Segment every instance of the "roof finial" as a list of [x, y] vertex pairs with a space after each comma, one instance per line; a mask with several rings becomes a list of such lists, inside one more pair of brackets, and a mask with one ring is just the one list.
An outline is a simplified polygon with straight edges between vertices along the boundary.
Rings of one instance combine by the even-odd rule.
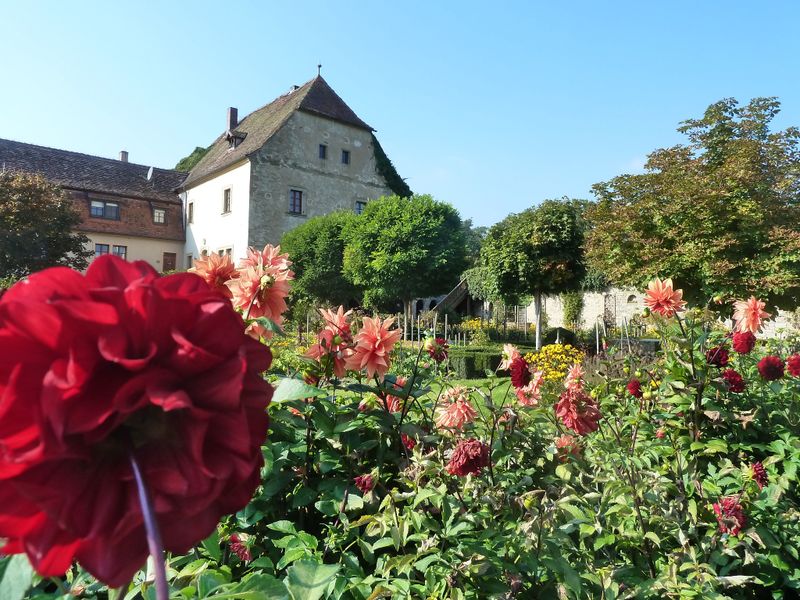
[[318, 77], [321, 76], [321, 72], [322, 64], [318, 64]]

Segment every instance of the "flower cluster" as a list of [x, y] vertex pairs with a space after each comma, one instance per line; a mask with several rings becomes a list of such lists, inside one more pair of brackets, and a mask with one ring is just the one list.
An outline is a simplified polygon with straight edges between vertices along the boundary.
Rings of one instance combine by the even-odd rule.
[[579, 364], [583, 362], [585, 356], [583, 352], [576, 348], [568, 344], [550, 344], [542, 347], [540, 351], [532, 353], [526, 354], [525, 359], [531, 366], [531, 371], [542, 371], [545, 381], [563, 381], [569, 369], [572, 365]]
[[213, 532], [221, 516], [245, 507], [259, 483], [263, 460], [261, 448], [268, 430], [267, 406], [273, 390], [259, 375], [270, 367], [270, 349], [245, 334], [245, 325], [226, 298], [196, 275], [183, 273], [162, 277], [145, 262], [127, 262], [112, 255], [97, 258], [83, 275], [66, 268], [47, 269], [14, 286], [0, 299], [0, 396], [3, 400], [3, 417], [0, 432], [0, 496], [5, 514], [0, 523], [4, 554], [25, 552], [42, 576], [62, 575], [75, 559], [100, 580], [115, 588], [129, 582], [148, 556], [144, 516], [135, 475], [140, 474], [148, 489], [165, 549], [182, 554]]
[[[264, 316], [280, 326], [283, 319], [283, 314], [287, 309], [286, 298], [289, 293], [289, 283], [294, 277], [288, 255], [280, 253], [280, 246], [273, 246], [268, 244], [261, 252], [252, 248], [248, 249], [246, 258], [242, 259], [238, 267], [234, 268], [230, 256], [209, 255], [194, 261], [194, 267], [188, 270], [201, 277], [211, 286], [233, 302], [234, 307], [242, 312], [246, 319], [257, 319]], [[248, 327], [248, 332], [255, 337], [271, 337], [271, 331], [254, 320]]]
[[478, 475], [485, 467], [489, 466], [490, 456], [490, 449], [486, 444], [476, 439], [470, 438], [460, 440], [452, 453], [451, 457], [447, 465], [447, 470], [450, 474], [460, 476], [465, 476], [469, 474]]

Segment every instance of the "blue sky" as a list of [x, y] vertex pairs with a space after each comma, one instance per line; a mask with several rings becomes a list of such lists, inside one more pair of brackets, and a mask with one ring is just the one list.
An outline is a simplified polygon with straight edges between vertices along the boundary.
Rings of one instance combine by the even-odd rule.
[[286, 2], [19, 2], [0, 0], [0, 56], [4, 57], [0, 98], [0, 137], [111, 157], [126, 148], [133, 162], [171, 167], [197, 145], [208, 145], [224, 128], [226, 107], [237, 106], [242, 116], [313, 76], [320, 61], [327, 81], [363, 119], [375, 127], [384, 149], [415, 192], [424, 192], [449, 202], [477, 224], [488, 225], [550, 197], [590, 197], [591, 184], [640, 169], [649, 151], [682, 141], [675, 128], [682, 119], [699, 116], [709, 103], [725, 97], [779, 96], [784, 106], [776, 126], [800, 125], [800, 35], [800, 3], [790, 1], [550, 2], [390, 2], [386, 1]]

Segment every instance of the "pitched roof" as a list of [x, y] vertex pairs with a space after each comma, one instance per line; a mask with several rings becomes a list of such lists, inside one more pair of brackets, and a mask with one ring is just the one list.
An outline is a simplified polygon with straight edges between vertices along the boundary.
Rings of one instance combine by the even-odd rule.
[[22, 171], [40, 174], [50, 181], [66, 188], [75, 189], [169, 202], [180, 202], [175, 189], [181, 185], [187, 174], [179, 171], [154, 168], [152, 180], [147, 181], [148, 166], [74, 152], [8, 140], [0, 138], [0, 169]]
[[183, 185], [188, 185], [215, 172], [235, 164], [262, 147], [285, 123], [295, 111], [302, 111], [314, 114], [370, 131], [374, 130], [358, 117], [336, 93], [320, 75], [298, 88], [277, 98], [268, 104], [244, 117], [238, 124], [232, 134], [242, 140], [232, 148], [227, 139], [228, 132], [224, 132], [215, 140], [207, 153], [191, 171]]

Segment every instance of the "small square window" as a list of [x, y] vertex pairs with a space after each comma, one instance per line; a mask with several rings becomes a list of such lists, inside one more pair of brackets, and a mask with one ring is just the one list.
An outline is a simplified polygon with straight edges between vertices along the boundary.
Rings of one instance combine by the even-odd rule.
[[120, 215], [119, 206], [117, 203], [105, 202], [105, 218], [115, 220], [120, 220]]
[[356, 214], [362, 214], [366, 208], [368, 202], [364, 201], [356, 201], [355, 204], [355, 210]]
[[323, 144], [320, 144], [319, 147], [318, 155], [319, 159], [327, 159], [327, 145]]
[[193, 202], [189, 202], [188, 204], [187, 219], [189, 224], [193, 223], [194, 219], [194, 207]]
[[127, 246], [121, 245], [113, 245], [113, 254], [118, 257], [123, 259], [127, 259]]
[[229, 188], [224, 190], [223, 195], [223, 211], [222, 209], [223, 214], [231, 212], [231, 189]]
[[290, 190], [289, 207], [289, 212], [293, 214], [302, 214], [303, 210], [303, 192], [299, 190], [292, 189]]
[[108, 244], [99, 244], [95, 243], [95, 256], [97, 257], [109, 254], [110, 249]]
[[96, 217], [104, 217], [105, 211], [105, 203], [101, 201], [94, 201], [94, 199], [91, 203], [90, 212], [91, 216]]
[[350, 151], [348, 150], [342, 150], [341, 160], [342, 164], [350, 165]]
[[159, 224], [165, 224], [166, 216], [166, 209], [159, 209], [157, 208], [153, 210], [153, 219], [154, 223]]

